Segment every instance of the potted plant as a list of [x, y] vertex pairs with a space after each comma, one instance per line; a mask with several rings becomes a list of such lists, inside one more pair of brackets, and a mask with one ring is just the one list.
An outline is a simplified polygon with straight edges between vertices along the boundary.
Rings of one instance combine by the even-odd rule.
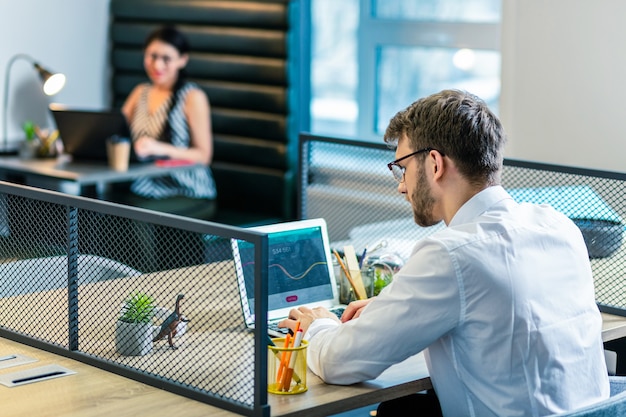
[[22, 127], [25, 135], [25, 139], [20, 143], [19, 152], [19, 156], [23, 159], [29, 159], [34, 158], [39, 147], [39, 142], [36, 133], [37, 128], [35, 124], [30, 121], [26, 121]]
[[144, 355], [150, 353], [152, 349], [153, 329], [153, 319], [155, 307], [153, 297], [143, 292], [135, 291], [129, 295], [125, 301], [117, 321], [116, 330], [116, 349], [119, 354], [130, 356], [135, 356]]

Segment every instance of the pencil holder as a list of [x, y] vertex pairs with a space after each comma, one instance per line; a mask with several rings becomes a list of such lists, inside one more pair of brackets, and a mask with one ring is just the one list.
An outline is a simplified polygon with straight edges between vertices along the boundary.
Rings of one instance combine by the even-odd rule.
[[[344, 271], [340, 269], [339, 276], [339, 300], [341, 304], [347, 304], [357, 299], [353, 288]], [[365, 290], [367, 298], [371, 297], [373, 294], [373, 281], [372, 279], [373, 275], [369, 274], [369, 266], [367, 265], [360, 270], [361, 277]], [[357, 274], [353, 271], [348, 271], [353, 277]]]
[[308, 388], [306, 383], [307, 365], [306, 360], [308, 343], [302, 340], [299, 346], [289, 347], [284, 347], [286, 338], [277, 338], [272, 340], [276, 346], [268, 345], [268, 392], [274, 394], [296, 394], [305, 392]]

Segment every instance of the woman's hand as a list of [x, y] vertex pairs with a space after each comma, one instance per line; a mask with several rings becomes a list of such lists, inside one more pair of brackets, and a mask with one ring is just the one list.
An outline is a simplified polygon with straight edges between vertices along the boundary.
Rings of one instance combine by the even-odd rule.
[[151, 137], [147, 136], [140, 136], [134, 143], [134, 148], [135, 152], [139, 158], [144, 158], [152, 156], [166, 156], [166, 151], [162, 143]]

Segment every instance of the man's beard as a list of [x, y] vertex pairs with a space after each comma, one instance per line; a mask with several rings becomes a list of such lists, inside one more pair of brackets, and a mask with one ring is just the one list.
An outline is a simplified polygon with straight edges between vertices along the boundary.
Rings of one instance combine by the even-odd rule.
[[435, 220], [433, 217], [433, 208], [435, 201], [432, 195], [425, 176], [423, 172], [419, 177], [414, 191], [411, 196], [411, 204], [413, 209], [414, 219], [419, 226], [426, 227], [437, 224], [441, 220]]

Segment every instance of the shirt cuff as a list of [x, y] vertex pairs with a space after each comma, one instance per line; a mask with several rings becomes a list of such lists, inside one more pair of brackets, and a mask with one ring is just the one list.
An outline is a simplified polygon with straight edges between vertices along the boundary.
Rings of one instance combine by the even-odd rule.
[[305, 335], [304, 340], [310, 341], [316, 335], [322, 331], [339, 326], [340, 324], [333, 319], [329, 318], [320, 318], [313, 321], [309, 327]]

